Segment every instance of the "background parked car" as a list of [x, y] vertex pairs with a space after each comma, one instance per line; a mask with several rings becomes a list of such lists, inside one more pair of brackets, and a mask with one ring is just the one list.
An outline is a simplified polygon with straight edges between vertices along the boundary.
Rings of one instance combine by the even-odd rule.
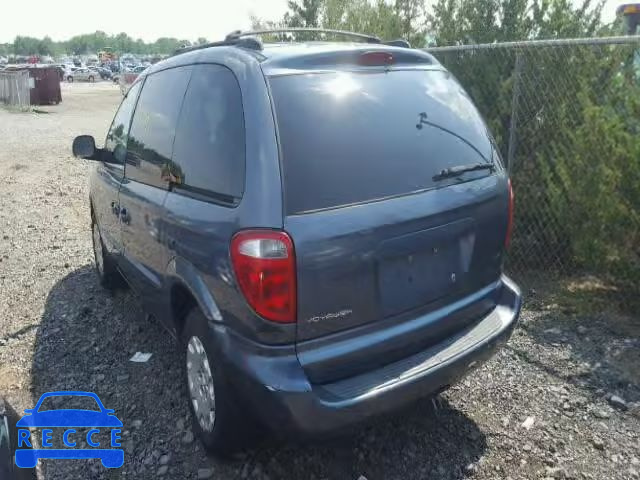
[[81, 81], [85, 81], [94, 82], [96, 78], [99, 74], [98, 73], [87, 68], [79, 68], [74, 71], [66, 73], [66, 78], [68, 82]]
[[106, 79], [110, 79], [114, 76], [111, 70], [107, 68], [101, 67], [97, 69], [100, 76], [100, 78], [104, 80]]
[[66, 70], [64, 65], [61, 65], [59, 64], [55, 66], [58, 72], [60, 81], [63, 81], [66, 77]]
[[115, 76], [113, 81], [119, 84], [122, 94], [125, 95], [130, 87], [143, 72], [148, 68], [141, 65], [136, 67], [130, 71], [126, 71]]

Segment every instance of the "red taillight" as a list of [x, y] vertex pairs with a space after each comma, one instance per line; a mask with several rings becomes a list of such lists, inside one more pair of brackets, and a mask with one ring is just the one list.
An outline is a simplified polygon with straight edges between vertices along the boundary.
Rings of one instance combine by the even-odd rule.
[[292, 323], [296, 321], [296, 276], [295, 257], [292, 240], [285, 232], [262, 230], [248, 230], [239, 232], [231, 240], [231, 258], [238, 284], [249, 305], [261, 316], [268, 320], [281, 323]]
[[507, 229], [505, 239], [505, 248], [508, 248], [510, 243], [513, 226], [514, 212], [514, 194], [510, 178], [508, 181], [508, 218]]
[[366, 52], [360, 55], [359, 60], [359, 64], [367, 66], [379, 66], [390, 65], [394, 63], [394, 59], [391, 53], [382, 51], [378, 52], [374, 51], [375, 52]]

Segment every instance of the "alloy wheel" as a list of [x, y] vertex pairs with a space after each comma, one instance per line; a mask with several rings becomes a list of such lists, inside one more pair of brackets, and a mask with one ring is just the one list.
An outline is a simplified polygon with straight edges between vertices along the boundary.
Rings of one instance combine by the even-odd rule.
[[213, 379], [209, 361], [205, 348], [200, 339], [196, 336], [192, 336], [188, 341], [186, 358], [187, 366], [187, 377], [190, 395], [194, 413], [198, 420], [200, 426], [203, 430], [208, 432], [212, 431], [215, 421], [215, 393]]

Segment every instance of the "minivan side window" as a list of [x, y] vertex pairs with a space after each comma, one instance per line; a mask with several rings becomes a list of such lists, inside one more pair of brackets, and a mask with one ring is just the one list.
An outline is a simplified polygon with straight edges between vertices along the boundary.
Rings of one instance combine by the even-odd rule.
[[127, 143], [131, 119], [142, 81], [132, 86], [126, 96], [123, 100], [113, 120], [105, 141], [105, 151], [112, 155], [112, 160], [114, 160], [119, 164], [125, 165]]
[[166, 188], [167, 184], [166, 172], [171, 158], [177, 122], [191, 71], [191, 67], [178, 67], [149, 75], [146, 79], [139, 98], [133, 118], [129, 135], [125, 177], [149, 185]]
[[234, 204], [241, 198], [244, 191], [245, 173], [245, 130], [241, 91], [235, 75], [226, 67], [210, 64], [201, 64], [194, 67], [180, 116], [174, 145], [171, 178], [176, 192], [197, 197], [205, 196], [214, 201]]

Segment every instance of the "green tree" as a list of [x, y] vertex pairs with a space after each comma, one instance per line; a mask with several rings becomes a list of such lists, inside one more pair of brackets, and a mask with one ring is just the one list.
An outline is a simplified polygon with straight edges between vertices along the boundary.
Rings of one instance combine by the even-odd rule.
[[66, 42], [66, 51], [71, 54], [78, 55], [90, 53], [95, 53], [104, 49], [105, 47], [110, 46], [111, 40], [104, 32], [98, 31], [92, 34], [85, 34], [74, 36]]
[[288, 3], [289, 12], [287, 12], [287, 26], [294, 27], [305, 27], [310, 28], [315, 27], [319, 27], [320, 16], [324, 0], [289, 0]]
[[[567, 103], [562, 103], [558, 109], [555, 124], [557, 131], [548, 135], [549, 148], [539, 152], [534, 162], [539, 166], [539, 174], [535, 177], [539, 184], [538, 198], [545, 198], [558, 223], [566, 248], [565, 255], [576, 266], [594, 272], [614, 276], [616, 281], [637, 287], [640, 281], [640, 129], [636, 120], [640, 114], [640, 87], [632, 71], [625, 67], [621, 70], [620, 65], [632, 65], [628, 62], [631, 52], [622, 48], [612, 51], [587, 52], [580, 59], [587, 61], [592, 74], [585, 67], [575, 79], [573, 86], [574, 94], [567, 94]], [[553, 158], [549, 158], [548, 152], [554, 152]], [[569, 108], [568, 101], [573, 103]]]
[[45, 56], [52, 56], [56, 54], [56, 49], [53, 41], [49, 36], [45, 36], [42, 40], [39, 41], [38, 48], [38, 54]]
[[600, 0], [594, 7], [591, 0], [584, 0], [575, 7], [573, 2], [566, 0], [437, 0], [431, 13], [427, 16], [430, 29], [438, 45], [448, 45], [510, 41], [545, 38], [567, 38], [591, 36], [601, 27], [600, 18], [604, 2]]
[[346, 1], [328, 1], [326, 5], [325, 16], [325, 27], [372, 34], [382, 37], [385, 39], [397, 38], [401, 36], [401, 27], [400, 18], [395, 15], [394, 7], [383, 0], [377, 0], [374, 4], [366, 0], [350, 0]]
[[[542, 268], [544, 259], [550, 268], [559, 265], [612, 276], [617, 282], [638, 285], [640, 280], [640, 132], [637, 119], [640, 114], [640, 85], [632, 70], [634, 48], [624, 47], [573, 46], [563, 47], [503, 48], [435, 53], [437, 57], [463, 84], [488, 122], [502, 149], [506, 154], [512, 111], [513, 88], [516, 80], [521, 98], [517, 111], [517, 139], [512, 174], [519, 206], [510, 258], [513, 265]], [[483, 43], [546, 38], [586, 37], [616, 33], [614, 25], [604, 26], [601, 22], [602, 1], [594, 4], [587, 0], [577, 4], [566, 0], [437, 0], [428, 21], [438, 44]], [[515, 75], [516, 57], [519, 57], [519, 70]]]
[[132, 53], [139, 54], [146, 54], [148, 49], [145, 43], [142, 39], [137, 39], [133, 45], [133, 49]]
[[[276, 21], [265, 21], [254, 15], [250, 16], [251, 24], [251, 30], [265, 30], [283, 28], [289, 27], [284, 18]], [[277, 42], [290, 41], [293, 36], [283, 33], [281, 34], [277, 34], [261, 35], [264, 42]]]
[[134, 49], [134, 40], [125, 33], [123, 32], [116, 35], [114, 39], [114, 48], [119, 52], [127, 53], [131, 53]]
[[182, 46], [179, 40], [175, 38], [165, 37], [161, 37], [152, 44], [150, 46], [151, 53], [160, 54], [170, 54], [172, 53]]
[[[599, 27], [602, 2], [592, 8], [589, 0], [576, 7], [567, 0], [438, 0], [428, 18], [430, 29], [438, 45], [449, 45], [499, 42], [541, 38], [558, 38], [594, 35]], [[511, 117], [511, 101], [516, 49], [504, 50], [497, 49], [476, 54], [469, 52], [443, 54], [440, 58], [455, 74], [469, 92], [498, 138], [504, 154]], [[536, 84], [530, 83], [522, 87], [531, 90], [534, 99], [541, 85], [555, 85], [554, 77], [559, 69], [567, 69], [570, 60], [547, 49], [543, 69], [536, 67], [537, 58], [524, 59], [533, 73], [526, 78], [535, 79]], [[560, 103], [572, 98], [572, 86], [568, 84], [549, 92]], [[584, 65], [575, 65], [579, 69], [583, 69]], [[542, 49], [530, 53], [542, 53]], [[544, 128], [555, 128], [547, 124]]]
[[[17, 55], [45, 55], [56, 56], [64, 54], [81, 55], [100, 52], [108, 48], [117, 53], [149, 54], [164, 55], [171, 54], [184, 45], [188, 46], [192, 44], [190, 40], [167, 37], [158, 38], [155, 42], [147, 43], [140, 39], [133, 40], [127, 33], [122, 32], [116, 35], [109, 35], [102, 31], [91, 33], [76, 35], [65, 41], [55, 43], [50, 37], [46, 36], [42, 39], [23, 36], [18, 36], [12, 44], [4, 45], [0, 44], [0, 54], [8, 54], [13, 53]], [[195, 41], [200, 44], [209, 42], [206, 38], [202, 37]]]
[[13, 46], [14, 53], [17, 55], [35, 55], [39, 53], [40, 41], [39, 39], [33, 37], [23, 36], [17, 36], [14, 41]]
[[400, 37], [409, 40], [411, 44], [415, 46], [424, 47], [427, 32], [426, 25], [426, 9], [424, 0], [396, 0], [394, 6], [393, 15], [398, 17], [401, 29], [400, 33]]
[[[317, 27], [352, 31], [375, 34], [384, 39], [394, 39], [403, 38], [409, 40], [414, 46], [423, 47], [427, 33], [426, 26], [425, 0], [396, 0], [392, 2], [385, 0], [300, 0], [288, 2], [289, 8], [281, 20], [274, 22], [262, 22], [258, 19], [252, 19], [253, 27], [270, 28], [276, 28], [280, 26], [295, 27]], [[278, 39], [294, 38], [298, 40], [306, 40], [325, 39], [324, 35], [300, 34], [296, 35], [285, 35]]]

